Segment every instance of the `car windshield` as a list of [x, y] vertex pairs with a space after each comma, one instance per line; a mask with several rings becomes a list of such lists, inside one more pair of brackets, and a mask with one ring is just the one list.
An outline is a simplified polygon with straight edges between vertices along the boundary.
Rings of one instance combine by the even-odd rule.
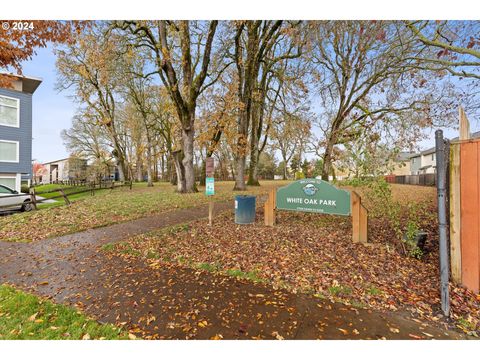
[[0, 194], [13, 194], [14, 192], [14, 191], [7, 187], [3, 185], [0, 185]]

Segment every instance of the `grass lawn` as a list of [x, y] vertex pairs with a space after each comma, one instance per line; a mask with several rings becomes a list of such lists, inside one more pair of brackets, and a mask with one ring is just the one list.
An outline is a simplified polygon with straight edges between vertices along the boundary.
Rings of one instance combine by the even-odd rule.
[[[47, 184], [43, 185], [39, 185], [35, 187], [36, 192], [38, 196], [46, 199], [50, 199], [54, 198], [55, 202], [39, 203], [37, 206], [38, 209], [44, 209], [66, 205], [64, 199], [59, 191], [54, 191], [59, 189], [63, 189], [68, 198], [72, 202], [91, 197], [91, 193], [87, 191], [82, 193], [74, 194], [74, 193], [85, 190], [89, 190], [89, 186], [76, 186], [57, 184]], [[94, 194], [100, 194], [104, 193], [110, 190], [107, 189], [103, 190], [96, 190]]]
[[[38, 193], [49, 192], [58, 189], [63, 189], [68, 188], [73, 186], [68, 185], [58, 184], [45, 184], [43, 185], [38, 185], [34, 187], [36, 192]], [[59, 193], [54, 193], [57, 194]], [[46, 197], [48, 196], [43, 196]]]
[[[86, 192], [70, 195], [69, 193], [80, 191], [81, 187], [77, 189], [70, 190], [70, 192], [65, 192], [70, 202], [73, 202], [84, 199], [88, 199], [92, 197], [91, 192]], [[37, 205], [37, 209], [46, 209], [66, 205], [64, 198], [60, 197], [61, 198], [54, 198], [55, 202], [41, 203]], [[54, 192], [40, 195], [38, 196], [42, 197], [49, 199], [61, 195], [59, 192]], [[111, 191], [110, 189], [95, 190], [95, 195], [101, 195]]]
[[[0, 241], [16, 241], [27, 242], [57, 236], [135, 219], [171, 210], [195, 206], [207, 203], [209, 199], [204, 194], [204, 188], [200, 187], [198, 193], [186, 194], [179, 194], [175, 192], [175, 187], [167, 183], [156, 183], [154, 187], [148, 188], [145, 183], [134, 184], [132, 191], [127, 187], [97, 191], [93, 197], [88, 192], [80, 195], [70, 206], [58, 206], [46, 204], [48, 208], [26, 213], [20, 213], [0, 218]], [[219, 182], [215, 184], [216, 189], [215, 201], [221, 201], [231, 199], [237, 194], [266, 194], [272, 186], [284, 186], [287, 182], [281, 181], [264, 181], [260, 187], [251, 187], [245, 192], [232, 192], [234, 182]], [[75, 200], [75, 194], [71, 200]]]
[[12, 287], [5, 285], [0, 285], [0, 340], [35, 339], [65, 339], [69, 340], [90, 339], [128, 339], [128, 334], [120, 329], [111, 325], [102, 325], [72, 308], [62, 305], [58, 305], [30, 294], [17, 290]]

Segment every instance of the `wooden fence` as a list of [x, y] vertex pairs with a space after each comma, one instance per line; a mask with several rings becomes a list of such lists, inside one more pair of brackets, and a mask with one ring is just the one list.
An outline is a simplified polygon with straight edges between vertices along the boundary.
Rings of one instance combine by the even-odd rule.
[[450, 144], [450, 189], [449, 193], [450, 221], [450, 254], [452, 279], [458, 283], [477, 293], [480, 291], [480, 162], [480, 139], [470, 139], [470, 133], [468, 121], [463, 111], [460, 107], [460, 140]]
[[[0, 199], [17, 198], [22, 198], [29, 195], [30, 200], [22, 202], [17, 205], [0, 205], [0, 211], [8, 209], [17, 206], [31, 204], [36, 211], [38, 204], [44, 203], [50, 200], [63, 199], [66, 205], [70, 205], [71, 203], [69, 197], [79, 194], [88, 192], [93, 196], [97, 190], [113, 189], [127, 186], [132, 190], [132, 182], [100, 181], [102, 182], [95, 182], [83, 183], [83, 185], [73, 186], [53, 189], [41, 192], [37, 192], [34, 187], [31, 188], [29, 194], [18, 194], [3, 196]], [[58, 195], [44, 197], [41, 195], [54, 194], [58, 192]], [[39, 196], [43, 199], [38, 199]]]
[[436, 174], [420, 174], [418, 175], [389, 175], [385, 176], [385, 180], [390, 183], [403, 184], [413, 185], [430, 186], [436, 186]]

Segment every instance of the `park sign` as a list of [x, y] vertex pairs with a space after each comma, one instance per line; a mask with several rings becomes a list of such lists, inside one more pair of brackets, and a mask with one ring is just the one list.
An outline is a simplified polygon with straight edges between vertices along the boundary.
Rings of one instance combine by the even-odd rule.
[[214, 187], [214, 178], [212, 177], [207, 177], [206, 180], [206, 194], [207, 196], [211, 196], [215, 194]]
[[284, 210], [319, 213], [341, 215], [347, 216], [351, 214], [351, 203], [350, 192], [337, 188], [325, 181], [317, 179], [303, 179], [294, 182], [284, 187], [278, 189], [276, 195], [276, 208], [279, 210]]
[[214, 187], [214, 158], [212, 157], [207, 157], [205, 167], [206, 165], [206, 190], [205, 192], [207, 196], [212, 196], [215, 194]]
[[207, 157], [205, 167], [206, 165], [206, 176], [207, 178], [212, 177], [214, 177], [214, 163], [215, 165], [214, 158], [212, 157]]

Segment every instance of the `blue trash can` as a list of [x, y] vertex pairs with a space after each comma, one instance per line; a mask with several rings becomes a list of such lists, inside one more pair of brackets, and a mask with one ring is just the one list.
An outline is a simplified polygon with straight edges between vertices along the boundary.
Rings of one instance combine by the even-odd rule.
[[256, 197], [249, 195], [237, 195], [235, 198], [235, 224], [251, 224], [255, 222], [256, 202]]

